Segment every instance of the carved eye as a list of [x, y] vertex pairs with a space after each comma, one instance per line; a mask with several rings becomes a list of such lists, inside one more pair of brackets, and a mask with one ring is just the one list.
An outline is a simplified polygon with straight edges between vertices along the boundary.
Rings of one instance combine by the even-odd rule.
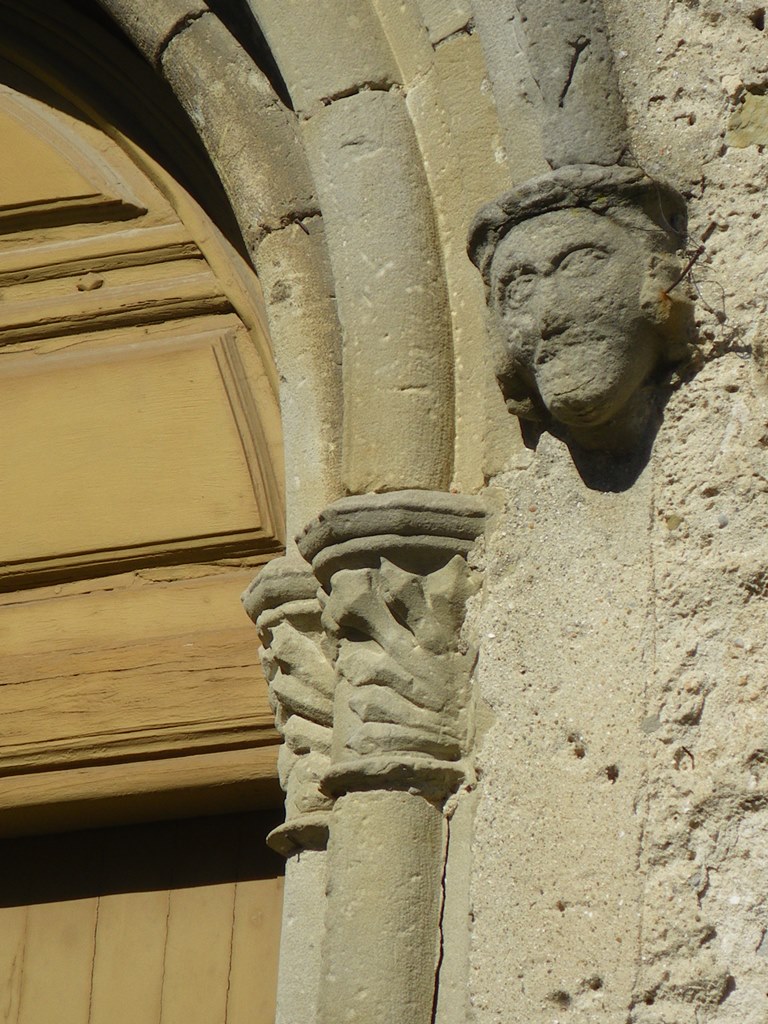
[[518, 309], [525, 305], [532, 295], [535, 281], [537, 275], [531, 271], [521, 271], [510, 280], [506, 286], [504, 297], [504, 305], [505, 309]]
[[558, 266], [558, 271], [563, 271], [573, 276], [591, 273], [597, 269], [601, 263], [607, 260], [609, 255], [605, 250], [593, 247], [586, 247], [571, 251], [561, 261]]

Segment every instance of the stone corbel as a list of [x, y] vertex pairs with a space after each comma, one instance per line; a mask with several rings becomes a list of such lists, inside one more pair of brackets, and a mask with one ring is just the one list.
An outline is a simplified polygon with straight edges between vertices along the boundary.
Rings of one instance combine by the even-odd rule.
[[645, 455], [655, 432], [667, 377], [690, 356], [694, 320], [679, 253], [686, 243], [687, 203], [673, 188], [646, 175], [632, 154], [603, 0], [475, 0], [479, 34], [485, 46], [502, 129], [514, 151], [520, 131], [521, 95], [526, 118], [536, 117], [542, 144], [540, 170], [479, 210], [469, 231], [469, 255], [483, 277], [496, 375], [508, 410], [521, 419], [529, 444], [544, 429], [563, 439], [577, 457], [590, 450], [620, 457]]
[[345, 1020], [361, 1024], [380, 1019], [405, 1024], [427, 1024], [432, 1018], [439, 962], [442, 885], [447, 836], [443, 802], [463, 782], [470, 740], [468, 726], [469, 686], [476, 653], [462, 644], [461, 633], [466, 600], [478, 584], [465, 558], [484, 526], [484, 511], [478, 499], [424, 491], [405, 491], [352, 497], [336, 502], [309, 526], [297, 542], [321, 586], [322, 622], [333, 649], [335, 675], [333, 723], [329, 762], [320, 790], [336, 799], [331, 816], [328, 855], [328, 893], [318, 1012], [320, 1024], [336, 1024], [342, 1006]]

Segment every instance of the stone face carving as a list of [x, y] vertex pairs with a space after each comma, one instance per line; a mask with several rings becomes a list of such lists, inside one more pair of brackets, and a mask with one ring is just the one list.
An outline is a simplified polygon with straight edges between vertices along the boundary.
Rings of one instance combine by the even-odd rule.
[[352, 789], [401, 788], [445, 795], [463, 775], [461, 759], [466, 752], [468, 687], [475, 654], [461, 647], [460, 634], [466, 599], [477, 587], [464, 556], [484, 524], [482, 509], [476, 500], [426, 492], [400, 492], [342, 499], [310, 525], [298, 544], [328, 592], [321, 619], [333, 643], [336, 675], [331, 763], [322, 783], [326, 792], [337, 793]]
[[480, 210], [470, 230], [469, 255], [484, 277], [496, 351], [496, 373], [509, 410], [523, 419], [537, 422], [584, 447], [621, 451], [634, 446], [647, 421], [649, 404], [642, 390], [658, 371], [683, 359], [687, 352], [691, 307], [680, 281], [681, 266], [675, 254], [685, 236], [686, 212], [683, 197], [634, 168], [580, 165], [562, 168], [528, 182]]
[[334, 672], [326, 653], [327, 643], [321, 624], [321, 606], [317, 596], [317, 583], [308, 567], [299, 562], [284, 558], [272, 561], [264, 568], [243, 597], [244, 607], [257, 626], [262, 644], [261, 658], [267, 680], [277, 727], [284, 737], [278, 760], [279, 779], [286, 794], [286, 822], [270, 834], [269, 843], [273, 848], [286, 855], [296, 848], [325, 848], [331, 799], [320, 791], [320, 782], [329, 765], [334, 681]]

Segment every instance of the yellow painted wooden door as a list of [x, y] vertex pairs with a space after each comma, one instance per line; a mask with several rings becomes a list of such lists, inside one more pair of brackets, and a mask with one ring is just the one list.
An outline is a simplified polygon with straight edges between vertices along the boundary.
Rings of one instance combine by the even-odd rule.
[[274, 1019], [279, 923], [282, 894], [281, 866], [262, 842], [269, 821], [262, 813], [136, 826], [3, 841], [0, 852], [0, 1020], [5, 1024], [268, 1024]]
[[[180, 167], [204, 161], [148, 70], [124, 45], [64, 3], [0, 1], [0, 1024], [265, 1024], [273, 1020], [282, 869], [263, 844], [279, 800], [275, 766], [277, 737], [258, 664], [256, 634], [239, 606], [239, 594], [264, 562], [282, 550], [281, 444], [276, 381], [257, 281], [236, 249], [158, 157], [165, 150]], [[110, 113], [110, 89], [118, 107], [145, 104], [142, 118], [152, 153]], [[214, 175], [200, 172], [218, 224], [227, 227]]]
[[[55, 88], [27, 54], [7, 52], [12, 24], [0, 39], [0, 744], [0, 835], [276, 806], [275, 733], [258, 664], [256, 634], [239, 606], [239, 595], [261, 564], [282, 549], [281, 444], [276, 382], [257, 281], [245, 262], [181, 185], [116, 124], [101, 121], [71, 82]], [[151, 75], [124, 47], [97, 32], [93, 45], [101, 61], [126, 62], [125, 75]], [[149, 96], [148, 117], [159, 120]]]

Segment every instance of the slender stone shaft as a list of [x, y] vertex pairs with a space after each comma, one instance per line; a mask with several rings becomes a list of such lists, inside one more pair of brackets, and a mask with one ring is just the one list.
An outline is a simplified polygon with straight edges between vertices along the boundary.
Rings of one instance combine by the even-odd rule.
[[321, 952], [324, 924], [327, 853], [323, 850], [297, 850], [288, 856], [286, 863], [284, 896], [277, 993], [277, 1010], [275, 1024], [316, 1024], [321, 972]]
[[331, 836], [328, 854], [329, 886], [320, 1006], [318, 1024], [372, 1024], [379, 1021], [400, 1024], [429, 1024], [432, 1017], [440, 944], [440, 922], [446, 825], [441, 811], [421, 796], [382, 790], [351, 793], [338, 799], [332, 813]]

